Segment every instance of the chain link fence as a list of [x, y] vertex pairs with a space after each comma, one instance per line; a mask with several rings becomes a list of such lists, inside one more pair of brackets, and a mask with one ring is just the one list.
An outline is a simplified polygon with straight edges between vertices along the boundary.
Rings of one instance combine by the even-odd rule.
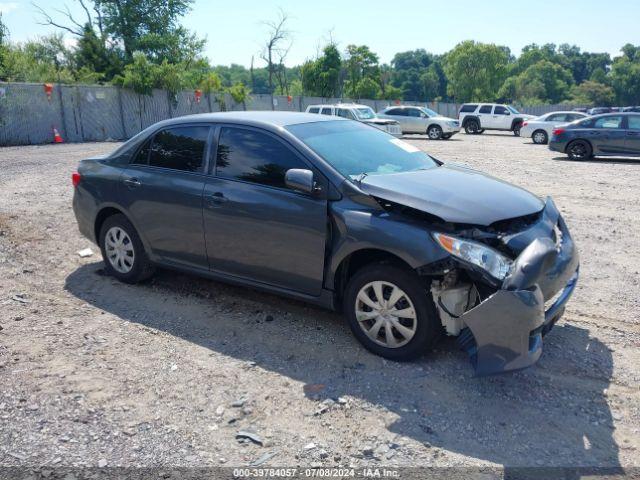
[[[350, 99], [293, 96], [273, 96], [273, 103], [270, 95], [251, 95], [244, 104], [236, 104], [229, 94], [219, 95], [208, 94], [196, 95], [196, 91], [185, 91], [174, 95], [162, 90], [154, 90], [151, 95], [141, 95], [131, 91], [112, 86], [84, 86], [54, 85], [50, 91], [42, 84], [10, 83], [0, 83], [0, 146], [53, 143], [55, 130], [68, 142], [113, 141], [128, 139], [149, 126], [161, 120], [185, 115], [230, 110], [258, 110], [305, 111], [309, 105], [354, 101]], [[391, 104], [400, 104], [425, 106], [447, 117], [457, 118], [460, 105], [455, 103], [431, 102], [392, 102], [384, 100], [359, 99], [358, 103], [368, 105], [377, 112]], [[571, 110], [574, 105], [544, 105], [533, 107], [523, 107], [522, 112], [540, 115], [553, 110]]]

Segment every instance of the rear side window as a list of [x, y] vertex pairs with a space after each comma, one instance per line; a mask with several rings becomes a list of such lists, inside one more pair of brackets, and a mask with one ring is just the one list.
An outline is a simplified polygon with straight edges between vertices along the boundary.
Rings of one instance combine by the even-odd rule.
[[353, 120], [355, 120], [355, 117], [351, 111], [347, 109], [346, 109], [341, 108], [337, 110], [337, 115], [341, 117]]
[[330, 107], [323, 107], [321, 111], [321, 114], [326, 115], [332, 115], [332, 112]]
[[195, 126], [191, 127], [180, 127], [172, 128], [161, 131], [155, 135], [151, 147], [149, 157], [149, 165], [152, 166], [191, 172], [197, 172], [202, 170], [204, 154], [209, 132], [209, 127], [203, 126]]
[[319, 113], [319, 108], [317, 107], [312, 107], [311, 109], [310, 107], [308, 113], [312, 113], [316, 114]]
[[621, 128], [622, 120], [622, 116], [611, 116], [609, 117], [604, 117], [596, 119], [594, 123], [593, 128], [614, 129]]
[[490, 114], [492, 110], [492, 106], [490, 105], [484, 105], [480, 107], [479, 113], [484, 114]]
[[407, 110], [399, 108], [395, 108], [385, 112], [386, 115], [399, 116], [407, 116]]
[[223, 127], [220, 134], [216, 166], [216, 175], [225, 178], [245, 181], [275, 187], [286, 188], [284, 177], [287, 170], [294, 168], [301, 168], [308, 169], [305, 163], [297, 157], [295, 153], [281, 142], [270, 136], [253, 130]]
[[470, 113], [475, 111], [478, 105], [476, 104], [466, 104], [468, 105], [463, 105], [460, 111], [462, 113]]
[[629, 129], [640, 130], [640, 116], [636, 115], [632, 115], [627, 117], [628, 119], [628, 127]]

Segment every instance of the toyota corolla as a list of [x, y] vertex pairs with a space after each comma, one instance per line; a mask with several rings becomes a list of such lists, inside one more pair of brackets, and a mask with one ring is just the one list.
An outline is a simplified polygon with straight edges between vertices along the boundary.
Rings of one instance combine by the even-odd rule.
[[72, 177], [75, 188], [73, 204], [80, 231], [100, 247], [107, 272], [123, 282], [135, 283], [148, 279], [159, 266], [281, 294], [343, 312], [356, 338], [370, 351], [393, 360], [410, 360], [426, 353], [442, 335], [454, 335], [469, 354], [477, 374], [490, 374], [528, 367], [540, 358], [544, 337], [560, 317], [578, 279], [578, 252], [564, 220], [550, 197], [543, 200], [522, 189], [466, 167], [443, 163], [412, 145], [355, 121], [301, 113], [271, 112], [230, 112], [183, 117], [161, 122], [143, 131], [106, 157], [83, 160]]

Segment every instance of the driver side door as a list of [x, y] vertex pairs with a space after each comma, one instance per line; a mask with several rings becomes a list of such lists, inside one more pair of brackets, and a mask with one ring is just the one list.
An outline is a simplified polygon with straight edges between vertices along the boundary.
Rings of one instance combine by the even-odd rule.
[[[222, 126], [216, 131], [215, 167], [205, 184], [203, 215], [206, 247], [210, 270], [247, 280], [319, 297], [322, 289], [327, 229], [327, 182], [313, 166], [288, 144], [274, 134], [259, 129], [241, 126]], [[318, 190], [310, 194], [294, 191], [285, 184], [285, 172], [290, 169], [312, 169]]]

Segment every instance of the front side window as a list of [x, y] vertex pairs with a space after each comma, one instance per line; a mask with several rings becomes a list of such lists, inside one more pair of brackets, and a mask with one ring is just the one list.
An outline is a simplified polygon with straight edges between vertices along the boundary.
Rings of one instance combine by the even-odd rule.
[[424, 114], [418, 109], [410, 108], [412, 109], [407, 109], [409, 115], [407, 116], [420, 118]]
[[437, 117], [439, 114], [436, 112], [428, 108], [424, 107], [422, 107], [421, 110], [423, 112], [429, 117]]
[[202, 170], [203, 160], [209, 132], [209, 127], [205, 126], [191, 126], [189, 127], [175, 127], [160, 131], [154, 137], [151, 147], [149, 157], [149, 165], [152, 166], [191, 172], [197, 172]]
[[622, 122], [622, 116], [610, 116], [608, 117], [604, 117], [596, 119], [593, 128], [612, 129], [616, 129], [621, 128]]
[[382, 131], [357, 122], [347, 122], [335, 121], [298, 124], [284, 127], [290, 132], [334, 167], [345, 177], [354, 179], [363, 174], [371, 175], [390, 174], [435, 168], [439, 165], [427, 154], [413, 145], [396, 138]]
[[[274, 187], [285, 188], [285, 174], [287, 170], [295, 168], [309, 169], [305, 163], [301, 160], [287, 147], [281, 142], [266, 134], [252, 130], [235, 128], [223, 127], [220, 133], [216, 165], [216, 175], [225, 178], [245, 181]], [[339, 121], [343, 125], [350, 122]]]
[[359, 107], [354, 110], [357, 117], [361, 120], [368, 120], [376, 118], [376, 115], [374, 111], [369, 107]]
[[494, 113], [494, 114], [499, 115], [508, 115], [509, 113], [508, 109], [502, 106], [495, 106]]
[[355, 120], [355, 118], [352, 112], [347, 109], [341, 108], [337, 110], [337, 114], [338, 116], [352, 120]]
[[480, 107], [479, 113], [484, 114], [490, 114], [492, 111], [492, 106], [490, 105], [484, 105]]
[[551, 122], [563, 122], [567, 121], [567, 115], [565, 114], [554, 114], [547, 117], [546, 121]]

